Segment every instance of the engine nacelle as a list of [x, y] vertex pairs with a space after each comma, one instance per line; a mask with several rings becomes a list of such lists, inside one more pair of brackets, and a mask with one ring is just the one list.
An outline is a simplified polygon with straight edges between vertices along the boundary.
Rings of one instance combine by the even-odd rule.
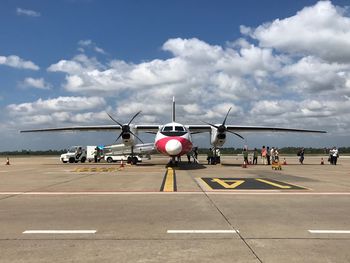
[[226, 132], [218, 132], [218, 130], [214, 127], [212, 127], [211, 130], [211, 140], [210, 142], [212, 146], [217, 147], [222, 147], [224, 144], [226, 140]]
[[136, 134], [137, 131], [136, 130], [134, 127], [135, 126], [131, 124], [127, 129], [123, 128], [125, 129], [122, 134], [121, 137], [122, 140], [124, 145], [129, 146], [133, 146], [137, 143], [137, 139], [134, 134]]
[[135, 136], [130, 133], [123, 133], [121, 137], [124, 145], [129, 146], [133, 146], [135, 143]]

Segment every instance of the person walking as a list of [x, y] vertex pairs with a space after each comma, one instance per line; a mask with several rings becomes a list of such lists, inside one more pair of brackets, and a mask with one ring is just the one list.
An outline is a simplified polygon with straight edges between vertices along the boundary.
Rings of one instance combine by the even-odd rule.
[[304, 158], [304, 153], [305, 155], [304, 148], [301, 148], [298, 153], [299, 159], [300, 164], [303, 164]]
[[262, 146], [261, 154], [262, 160], [262, 164], [265, 165], [266, 165], [266, 159], [267, 151], [265, 147], [266, 146]]

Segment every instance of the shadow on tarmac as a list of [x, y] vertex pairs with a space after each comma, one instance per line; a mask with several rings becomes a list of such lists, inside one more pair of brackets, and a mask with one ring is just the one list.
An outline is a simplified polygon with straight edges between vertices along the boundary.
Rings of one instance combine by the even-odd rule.
[[240, 167], [243, 165], [241, 164], [236, 164], [230, 163], [232, 164], [226, 163], [221, 163], [222, 166], [227, 166], [236, 167]]
[[182, 170], [193, 170], [206, 169], [207, 167], [202, 164], [196, 163], [192, 163], [182, 162], [178, 164], [178, 167]]

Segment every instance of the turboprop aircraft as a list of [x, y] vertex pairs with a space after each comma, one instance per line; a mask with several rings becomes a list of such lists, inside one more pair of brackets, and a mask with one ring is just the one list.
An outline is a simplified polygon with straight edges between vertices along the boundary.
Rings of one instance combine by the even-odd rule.
[[122, 124], [107, 113], [111, 120], [112, 120], [118, 125], [73, 126], [75, 127], [51, 128], [26, 130], [22, 130], [21, 133], [34, 132], [50, 132], [73, 131], [114, 131], [119, 130], [121, 131], [116, 141], [121, 138], [123, 143], [127, 146], [131, 146], [131, 150], [135, 146], [138, 140], [143, 141], [136, 135], [140, 132], [155, 134], [155, 147], [157, 151], [167, 156], [171, 157], [171, 162], [175, 163], [175, 158], [186, 154], [192, 150], [192, 135], [197, 133], [210, 132], [210, 143], [214, 149], [223, 146], [226, 140], [226, 133], [230, 133], [235, 135], [242, 139], [244, 139], [238, 132], [265, 132], [269, 131], [276, 132], [291, 132], [314, 133], [326, 133], [326, 131], [311, 130], [301, 129], [252, 126], [226, 125], [226, 121], [231, 108], [228, 111], [222, 124], [212, 124], [205, 121], [203, 125], [197, 124], [193, 124], [185, 125], [175, 122], [175, 100], [173, 97], [172, 118], [172, 122], [162, 125], [143, 125], [132, 124], [132, 121], [142, 112], [140, 111], [135, 114], [128, 123]]

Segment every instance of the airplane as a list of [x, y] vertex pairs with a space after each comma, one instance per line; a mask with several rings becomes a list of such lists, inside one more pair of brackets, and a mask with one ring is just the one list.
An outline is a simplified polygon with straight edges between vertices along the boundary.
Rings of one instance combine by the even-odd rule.
[[121, 138], [124, 145], [131, 146], [131, 150], [135, 146], [138, 140], [143, 143], [141, 139], [137, 136], [138, 132], [142, 132], [155, 134], [155, 139], [154, 144], [157, 151], [171, 158], [170, 163], [175, 164], [177, 158], [190, 152], [193, 146], [192, 139], [192, 135], [205, 132], [210, 132], [210, 142], [215, 152], [215, 149], [224, 146], [226, 139], [226, 133], [230, 133], [242, 139], [245, 139], [238, 132], [290, 132], [313, 133], [326, 133], [326, 131], [301, 129], [253, 126], [226, 125], [226, 121], [231, 108], [228, 111], [222, 123], [220, 124], [214, 124], [203, 121], [204, 125], [198, 124], [193, 124], [185, 125], [175, 121], [175, 99], [173, 96], [172, 111], [172, 121], [163, 125], [143, 125], [145, 124], [138, 125], [132, 124], [133, 120], [142, 112], [140, 111], [135, 114], [128, 123], [122, 124], [107, 113], [110, 119], [117, 124], [111, 125], [79, 126], [69, 127], [51, 128], [24, 130], [20, 131], [22, 133], [37, 132], [51, 132], [74, 131], [114, 131], [119, 130], [121, 131], [116, 140], [117, 142]]

